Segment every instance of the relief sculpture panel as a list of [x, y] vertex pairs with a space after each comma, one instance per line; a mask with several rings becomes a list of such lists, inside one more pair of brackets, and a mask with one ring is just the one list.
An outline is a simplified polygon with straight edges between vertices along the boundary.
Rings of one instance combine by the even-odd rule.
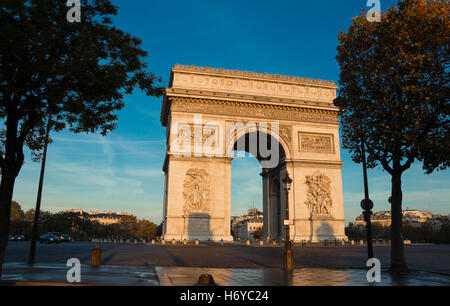
[[178, 123], [178, 129], [177, 134], [176, 141], [182, 148], [185, 143], [190, 148], [191, 144], [203, 144], [206, 142], [211, 145], [212, 150], [216, 148], [216, 144], [218, 144], [219, 138], [219, 132], [220, 126], [216, 125], [201, 125], [195, 126], [194, 124], [184, 123]]
[[299, 151], [302, 152], [323, 153], [327, 153], [334, 154], [334, 136], [331, 134], [319, 134], [299, 132]]
[[193, 168], [188, 170], [184, 181], [183, 190], [183, 197], [185, 201], [185, 205], [184, 209], [186, 213], [199, 212], [208, 212], [210, 208], [210, 188], [209, 175], [206, 170], [202, 169], [197, 169]]
[[332, 206], [331, 191], [331, 179], [324, 174], [316, 172], [310, 176], [306, 176], [307, 199], [305, 203], [307, 206], [311, 215], [313, 216], [320, 215], [330, 215]]

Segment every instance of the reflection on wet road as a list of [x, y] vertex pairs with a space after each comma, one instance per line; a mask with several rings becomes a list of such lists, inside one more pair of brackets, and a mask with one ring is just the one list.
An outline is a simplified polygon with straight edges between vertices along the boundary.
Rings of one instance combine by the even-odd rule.
[[[211, 274], [218, 286], [348, 286], [364, 286], [368, 285], [387, 286], [397, 285], [402, 286], [450, 286], [450, 276], [446, 275], [423, 272], [414, 272], [404, 275], [398, 276], [382, 271], [381, 283], [373, 284], [368, 283], [366, 277], [366, 269], [349, 269], [299, 268], [288, 274], [279, 269], [230, 269], [208, 268], [191, 268], [148, 266], [104, 265], [99, 268], [92, 268], [88, 265], [81, 265], [81, 282], [86, 285], [129, 286], [190, 286], [195, 284], [201, 274]], [[44, 264], [30, 265], [19, 263], [5, 263], [2, 281], [23, 282], [66, 283], [66, 274], [69, 268], [62, 264]]]

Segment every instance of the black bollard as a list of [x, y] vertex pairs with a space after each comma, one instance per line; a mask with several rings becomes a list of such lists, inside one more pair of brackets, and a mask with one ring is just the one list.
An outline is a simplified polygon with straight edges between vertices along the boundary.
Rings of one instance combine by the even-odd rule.
[[91, 266], [94, 267], [100, 267], [101, 263], [101, 251], [100, 247], [96, 246], [92, 249], [91, 264]]

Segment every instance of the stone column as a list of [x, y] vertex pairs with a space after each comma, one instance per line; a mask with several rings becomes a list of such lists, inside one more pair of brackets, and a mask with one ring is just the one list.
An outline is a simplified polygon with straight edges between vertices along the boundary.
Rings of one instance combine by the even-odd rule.
[[203, 241], [221, 241], [233, 241], [230, 232], [230, 221], [231, 159], [225, 158], [193, 157], [188, 158], [169, 156], [170, 165], [168, 171], [169, 175], [167, 205], [167, 229], [163, 239], [172, 240], [181, 240], [186, 239], [192, 241], [198, 240]]

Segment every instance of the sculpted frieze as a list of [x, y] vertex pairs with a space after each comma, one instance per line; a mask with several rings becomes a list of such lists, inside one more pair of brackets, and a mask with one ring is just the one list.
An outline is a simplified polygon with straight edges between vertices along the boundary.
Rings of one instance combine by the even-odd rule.
[[279, 77], [267, 74], [245, 74], [232, 72], [223, 73], [216, 75], [207, 75], [193, 71], [175, 71], [173, 77], [173, 88], [184, 88], [212, 90], [231, 92], [247, 94], [257, 94], [296, 99], [312, 99], [331, 102], [336, 97], [336, 85], [332, 82], [292, 77]]
[[319, 134], [299, 132], [299, 152], [326, 153], [330, 153], [330, 154], [334, 153], [334, 136], [331, 134]]
[[173, 111], [196, 113], [202, 113], [237, 116], [261, 118], [274, 120], [287, 120], [305, 122], [314, 122], [338, 124], [339, 120], [338, 113], [330, 111], [316, 112], [309, 111], [305, 109], [297, 109], [287, 110], [268, 107], [251, 107], [238, 103], [217, 103], [182, 101], [174, 101], [171, 106]]

